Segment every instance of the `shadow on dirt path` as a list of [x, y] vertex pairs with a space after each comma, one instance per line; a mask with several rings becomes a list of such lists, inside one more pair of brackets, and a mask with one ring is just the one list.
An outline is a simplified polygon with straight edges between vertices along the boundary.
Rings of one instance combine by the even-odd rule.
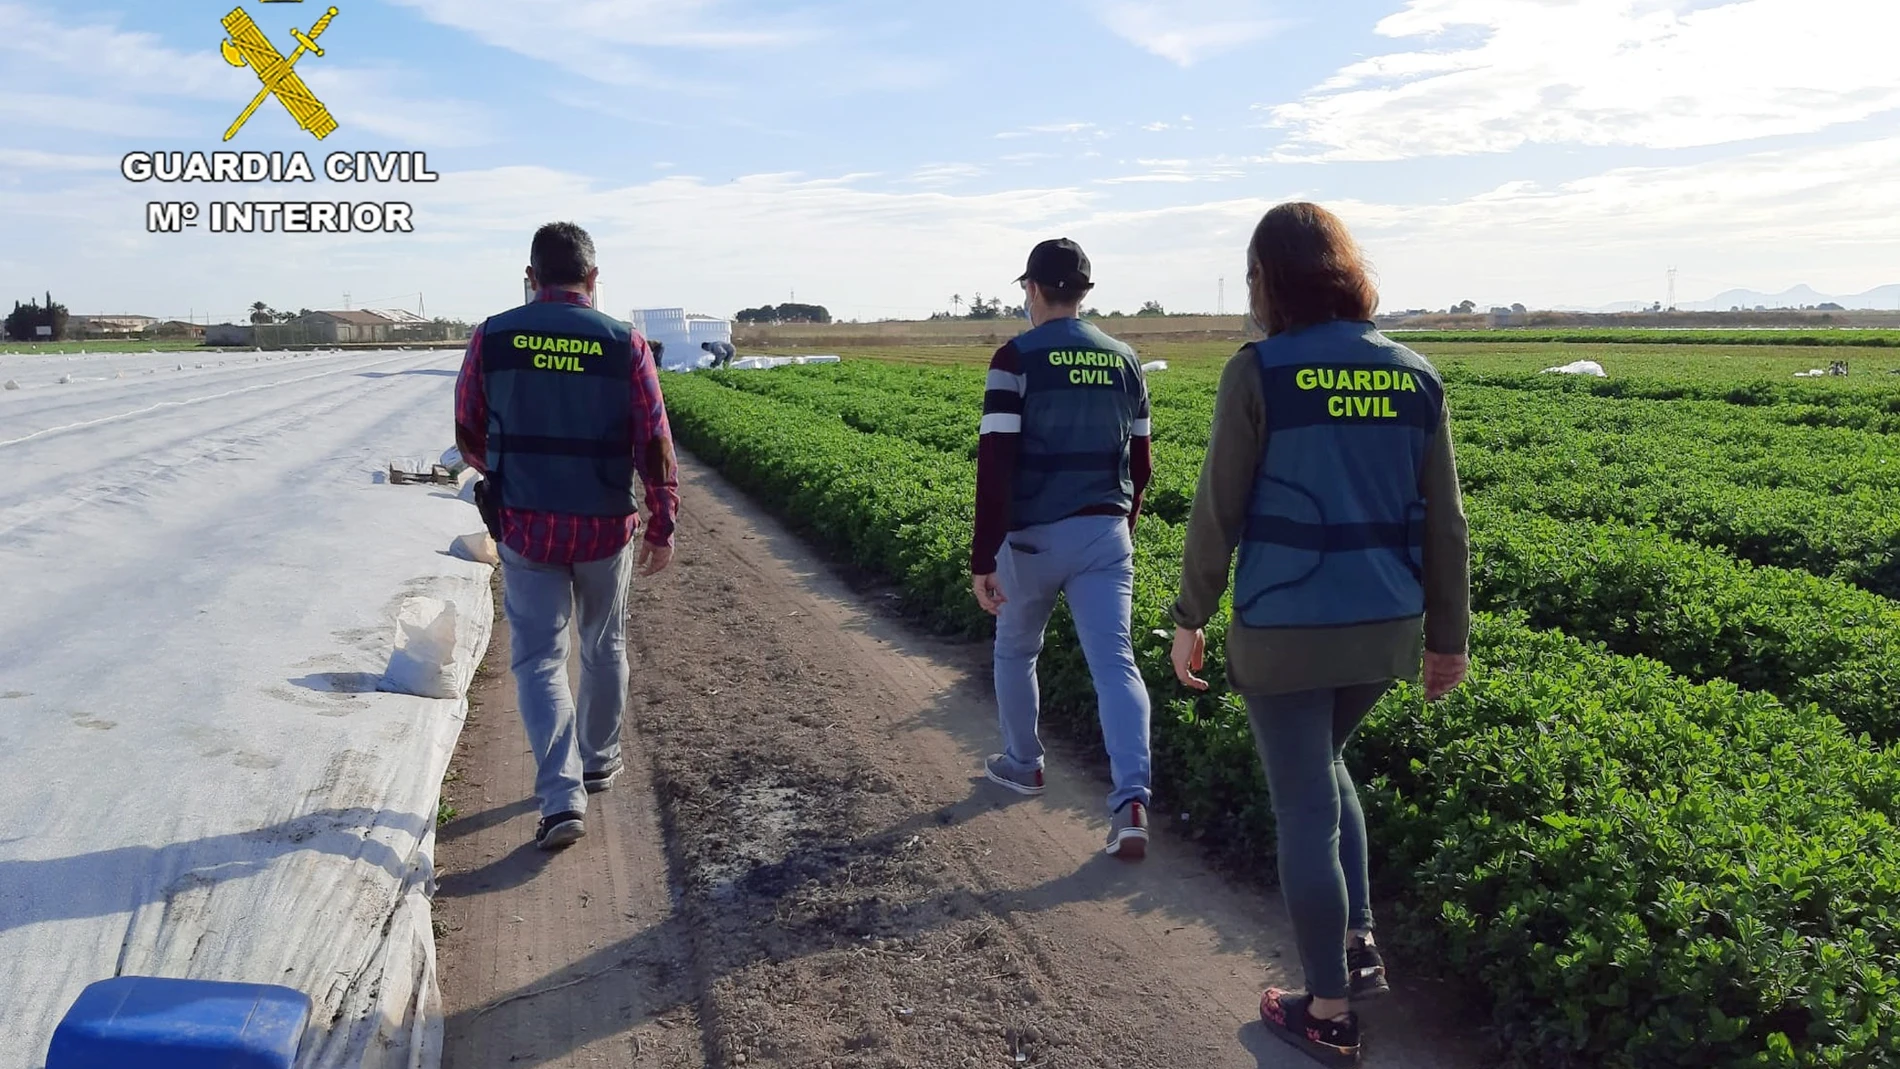
[[[588, 839], [552, 860], [520, 846], [532, 833], [531, 776], [505, 673], [486, 682], [479, 726], [461, 761], [480, 806], [443, 829], [443, 853], [459, 870], [443, 877], [439, 916], [457, 927], [441, 943], [450, 1067], [558, 1065], [880, 1067], [1023, 1065], [1112, 1069], [1310, 1066], [1253, 1022], [1261, 985], [1286, 981], [1295, 957], [1276, 899], [1231, 885], [1206, 867], [1191, 846], [1162, 833], [1140, 864], [1105, 857], [1100, 756], [1053, 749], [1047, 795], [1023, 800], [984, 783], [977, 771], [995, 736], [985, 646], [922, 636], [839, 579], [814, 553], [691, 457], [683, 457], [679, 554], [669, 574], [636, 584], [631, 603], [631, 740], [650, 770], [597, 799]], [[1480, 1054], [1427, 1031], [1438, 1014], [1401, 980], [1397, 996], [1367, 1010], [1367, 1065], [1427, 1069], [1484, 1064]]]

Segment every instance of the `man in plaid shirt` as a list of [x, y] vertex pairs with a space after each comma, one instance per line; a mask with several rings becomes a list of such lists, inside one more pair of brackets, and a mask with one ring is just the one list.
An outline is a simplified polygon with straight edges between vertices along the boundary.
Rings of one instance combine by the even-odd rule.
[[[470, 340], [456, 388], [456, 439], [464, 460], [487, 478], [486, 492], [499, 506], [505, 614], [509, 624], [520, 712], [538, 763], [536, 789], [542, 817], [535, 839], [546, 850], [566, 846], [585, 835], [586, 794], [609, 788], [621, 771], [620, 734], [629, 679], [625, 640], [627, 588], [634, 565], [642, 576], [656, 575], [670, 563], [678, 497], [676, 460], [654, 360], [643, 337], [592, 308], [598, 273], [590, 235], [571, 223], [542, 226], [533, 239], [528, 277], [535, 300], [484, 322]], [[582, 670], [578, 703], [566, 685], [570, 621], [578, 633]], [[644, 486], [645, 536], [632, 548], [641, 525], [635, 502], [635, 478]]]

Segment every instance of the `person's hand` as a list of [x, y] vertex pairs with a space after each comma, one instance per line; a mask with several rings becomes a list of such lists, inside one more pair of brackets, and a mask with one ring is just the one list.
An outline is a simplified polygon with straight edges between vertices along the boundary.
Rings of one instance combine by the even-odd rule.
[[1444, 654], [1427, 651], [1424, 656], [1424, 685], [1428, 701], [1436, 701], [1448, 694], [1463, 682], [1469, 670], [1469, 656], [1465, 654]]
[[669, 565], [674, 553], [673, 547], [669, 545], [658, 545], [650, 541], [642, 540], [636, 561], [639, 576], [649, 577], [659, 574]]
[[973, 593], [980, 606], [991, 615], [998, 615], [1001, 607], [1007, 600], [995, 573], [972, 576], [972, 587]]
[[1177, 627], [1171, 653], [1172, 662], [1177, 679], [1185, 686], [1196, 691], [1205, 691], [1210, 687], [1207, 682], [1195, 676], [1194, 672], [1201, 670], [1204, 664], [1205, 640], [1204, 630]]

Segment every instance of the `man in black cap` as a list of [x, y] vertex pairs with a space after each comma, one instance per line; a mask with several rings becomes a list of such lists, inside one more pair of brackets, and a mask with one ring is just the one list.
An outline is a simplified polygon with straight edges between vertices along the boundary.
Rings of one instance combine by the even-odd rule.
[[1096, 687], [1100, 720], [1115, 786], [1107, 799], [1110, 816], [1107, 853], [1132, 859], [1146, 854], [1150, 793], [1149, 698], [1134, 658], [1130, 627], [1133, 583], [1132, 534], [1151, 469], [1149, 401], [1140, 362], [1130, 347], [1077, 318], [1079, 306], [1092, 287], [1090, 263], [1080, 247], [1066, 238], [1038, 243], [1021, 278], [1031, 329], [1000, 348], [990, 364], [980, 433], [975, 524], [971, 563], [973, 592], [984, 609], [997, 617], [993, 668], [1004, 751], [987, 758], [986, 778], [1020, 794], [1036, 795], [1045, 790], [1035, 666], [1057, 594], [1065, 595]]

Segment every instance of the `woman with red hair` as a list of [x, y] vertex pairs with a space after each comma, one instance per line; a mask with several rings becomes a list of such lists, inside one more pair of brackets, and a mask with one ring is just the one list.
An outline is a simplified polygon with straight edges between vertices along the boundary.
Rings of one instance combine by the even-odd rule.
[[1173, 651], [1175, 674], [1189, 687], [1202, 690], [1203, 627], [1217, 610], [1238, 548], [1226, 665], [1229, 686], [1244, 697], [1272, 798], [1283, 896], [1294, 925], [1307, 988], [1303, 994], [1268, 988], [1259, 1007], [1267, 1028], [1325, 1063], [1354, 1064], [1359, 1056], [1359, 1024], [1349, 1002], [1388, 991], [1384, 962], [1373, 940], [1364, 816], [1342, 754], [1354, 730], [1398, 679], [1423, 683], [1431, 701], [1456, 688], [1468, 669], [1469, 551], [1441, 378], [1424, 358], [1378, 333], [1372, 321], [1378, 297], [1357, 246], [1338, 217], [1311, 203], [1288, 203], [1269, 210], [1252, 235], [1248, 256], [1250, 314], [1265, 339], [1246, 345], [1228, 362], [1218, 389], [1212, 433], [1188, 524]]

